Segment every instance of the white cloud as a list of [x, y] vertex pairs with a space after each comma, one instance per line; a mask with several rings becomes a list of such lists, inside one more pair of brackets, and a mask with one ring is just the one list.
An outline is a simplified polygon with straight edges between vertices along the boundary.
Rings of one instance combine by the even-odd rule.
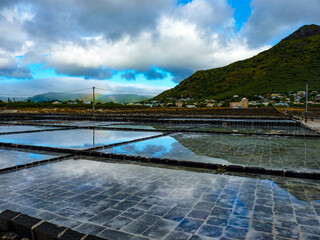
[[1, 79], [2, 81], [3, 77], [15, 78], [21, 78], [25, 79], [26, 78], [31, 78], [31, 74], [28, 68], [25, 67], [20, 65], [19, 62], [12, 53], [5, 51], [0, 48], [0, 81]]
[[20, 51], [23, 46], [27, 40], [27, 34], [24, 30], [23, 28], [23, 24], [25, 20], [30, 19], [24, 14], [23, 13], [20, 17], [17, 7], [12, 7], [14, 8], [8, 8], [0, 9], [0, 49], [2, 48], [3, 49], [10, 52], [15, 53], [16, 51]]
[[320, 4], [319, 0], [252, 0], [251, 3], [252, 13], [248, 20], [248, 22], [244, 24], [241, 34], [247, 38], [251, 46], [260, 46], [274, 39], [280, 40], [290, 34], [298, 28], [305, 24], [320, 24]]
[[114, 71], [131, 70], [137, 73], [146, 72], [155, 67], [171, 72], [175, 81], [180, 81], [195, 71], [205, 69], [223, 66], [232, 62], [250, 57], [269, 47], [267, 44], [272, 37], [281, 35], [285, 31], [305, 21], [320, 22], [320, 6], [316, 0], [305, 0], [302, 4], [301, 0], [251, 0], [252, 14], [240, 33], [235, 32], [233, 10], [226, 0], [194, 0], [187, 4], [177, 5], [175, 0], [156, 0], [152, 1], [138, 0], [127, 1], [123, 0], [96, 0], [94, 5], [91, 1], [83, 0], [55, 0], [17, 0], [15, 4], [9, 1], [2, 2], [3, 7], [0, 3], [0, 31], [8, 34], [0, 35], [0, 45], [5, 53], [0, 56], [0, 64], [4, 65], [8, 61], [17, 65], [20, 61], [12, 60], [14, 55], [24, 55], [23, 64], [37, 63], [45, 63], [50, 67], [56, 68], [57, 72], [74, 76], [84, 76], [88, 78], [110, 78]]
[[[195, 0], [185, 5], [176, 5], [176, 1], [172, 0], [143, 1], [139, 0], [129, 1], [99, 0], [94, 4], [84, 0], [78, 1], [72, 0], [67, 3], [61, 0], [53, 2], [48, 0], [35, 1], [20, 0], [17, 5], [4, 8], [2, 16], [8, 21], [15, 24], [15, 30], [12, 37], [7, 37], [8, 42], [12, 39], [19, 39], [20, 43], [14, 43], [15, 51], [25, 55], [24, 63], [44, 62], [50, 67], [54, 67], [58, 73], [68, 74], [72, 76], [84, 76], [88, 72], [87, 77], [97, 76], [107, 76], [104, 71], [101, 75], [101, 68], [117, 71], [128, 70], [133, 70], [137, 72], [145, 72], [154, 67], [173, 72], [174, 77], [181, 76], [178, 80], [199, 69], [221, 66], [257, 53], [261, 48], [252, 50], [247, 47], [245, 40], [241, 39], [228, 40], [229, 36], [234, 36], [233, 27], [234, 27], [233, 10], [226, 0]], [[226, 51], [233, 51], [223, 56]]]
[[233, 27], [234, 22], [233, 15], [233, 10], [230, 5], [229, 6], [225, 0], [194, 0], [185, 5], [180, 5], [175, 9], [171, 15], [178, 19], [189, 22], [194, 23], [198, 26], [205, 29], [216, 30], [222, 27]]
[[134, 69], [140, 71], [145, 71], [154, 66], [164, 69], [182, 68], [194, 71], [205, 68], [210, 68], [222, 66], [237, 60], [243, 59], [251, 56], [267, 48], [249, 49], [245, 39], [236, 39], [228, 40], [220, 36], [215, 32], [208, 33], [206, 30], [199, 28], [196, 24], [164, 16], [159, 20], [159, 24], [154, 32], [143, 32], [136, 37], [132, 37], [128, 35], [117, 41], [105, 40], [107, 39], [99, 37], [94, 39], [88, 39], [82, 44], [71, 42], [63, 42], [51, 45], [50, 54], [46, 60], [49, 66], [55, 68], [61, 73], [66, 73], [71, 72], [71, 69], [84, 68], [98, 68], [102, 66], [119, 71], [127, 69]]

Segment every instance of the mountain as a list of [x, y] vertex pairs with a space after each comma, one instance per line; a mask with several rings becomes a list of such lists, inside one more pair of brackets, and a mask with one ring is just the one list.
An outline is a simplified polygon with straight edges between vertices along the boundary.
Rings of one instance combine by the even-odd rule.
[[[31, 102], [42, 102], [54, 100], [65, 101], [71, 100], [72, 101], [78, 100], [85, 101], [92, 101], [92, 94], [87, 94], [67, 93], [69, 94], [64, 93], [60, 93], [48, 92], [50, 93], [46, 93], [38, 95], [28, 98]], [[137, 102], [152, 98], [149, 96], [144, 96], [133, 94], [120, 94], [108, 95], [96, 94], [95, 98], [97, 102], [101, 102], [103, 103], [107, 102], [124, 103]]]
[[223, 99], [230, 98], [234, 95], [245, 96], [247, 97], [258, 94], [276, 93], [293, 91], [304, 90], [306, 81], [308, 81], [310, 90], [320, 90], [320, 26], [314, 25], [305, 25], [287, 37], [282, 40], [275, 46], [251, 58], [233, 63], [227, 66], [208, 70], [204, 70], [198, 71], [184, 80], [174, 88], [166, 91], [155, 97], [155, 99], [164, 100], [169, 97], [181, 98], [208, 99], [215, 99], [219, 100]]
[[26, 97], [1, 97], [0, 95], [0, 101], [4, 101], [7, 102], [9, 98], [11, 101], [22, 101], [26, 100]]

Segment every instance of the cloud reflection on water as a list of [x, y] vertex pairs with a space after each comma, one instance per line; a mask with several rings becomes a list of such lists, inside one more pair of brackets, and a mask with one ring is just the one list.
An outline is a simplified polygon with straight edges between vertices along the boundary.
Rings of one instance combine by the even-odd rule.
[[[185, 160], [201, 162], [217, 163], [228, 164], [228, 162], [221, 158], [210, 157], [203, 155], [197, 154], [192, 151], [184, 146], [178, 141], [173, 137], [169, 136], [161, 137], [144, 141], [129, 144], [109, 149], [102, 150], [102, 152], [122, 154], [139, 156], [150, 157], [165, 158], [181, 160]], [[198, 137], [198, 135], [190, 136], [188, 137]]]
[[0, 142], [31, 145], [41, 146], [45, 146], [63, 148], [74, 148], [78, 149], [89, 148], [93, 147], [93, 145], [97, 146], [101, 146], [126, 141], [153, 136], [161, 134], [160, 132], [137, 132], [101, 130], [77, 129], [75, 130], [52, 131], [48, 132], [34, 133], [19, 134], [5, 135], [0, 136]]

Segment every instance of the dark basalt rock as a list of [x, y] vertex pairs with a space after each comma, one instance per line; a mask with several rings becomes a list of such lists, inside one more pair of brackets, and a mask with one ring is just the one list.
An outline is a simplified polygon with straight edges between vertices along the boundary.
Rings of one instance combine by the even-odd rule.
[[41, 222], [41, 220], [36, 218], [34, 218], [24, 214], [21, 214], [21, 215], [17, 217], [12, 221], [13, 227], [14, 232], [15, 232], [21, 236], [24, 237], [32, 239], [32, 232], [31, 228], [40, 222]]
[[72, 230], [71, 229], [67, 229], [59, 239], [60, 240], [80, 240], [86, 235]]
[[65, 227], [61, 227], [47, 222], [44, 222], [38, 226], [33, 230], [37, 240], [56, 240], [60, 233], [61, 233], [66, 229]]
[[290, 35], [282, 40], [283, 41], [294, 39], [300, 39], [305, 38], [311, 36], [320, 34], [320, 26], [313, 24], [311, 25], [305, 25], [300, 28]]
[[6, 232], [12, 230], [13, 228], [12, 222], [9, 220], [11, 220], [21, 214], [21, 213], [16, 212], [9, 210], [4, 210], [0, 215], [0, 233], [1, 231]]

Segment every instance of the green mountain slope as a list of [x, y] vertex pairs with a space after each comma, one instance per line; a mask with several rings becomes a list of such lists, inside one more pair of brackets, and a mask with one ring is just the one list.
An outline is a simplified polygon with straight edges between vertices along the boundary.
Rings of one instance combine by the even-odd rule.
[[165, 99], [169, 97], [182, 98], [190, 97], [196, 99], [223, 99], [232, 97], [234, 95], [246, 96], [247, 97], [257, 94], [265, 94], [267, 93], [296, 91], [305, 89], [305, 82], [308, 81], [311, 90], [320, 90], [320, 26], [314, 25], [305, 25], [270, 49], [246, 60], [236, 62], [224, 67], [207, 70], [198, 71], [183, 81], [174, 88], [166, 91], [155, 97], [155, 99]]

